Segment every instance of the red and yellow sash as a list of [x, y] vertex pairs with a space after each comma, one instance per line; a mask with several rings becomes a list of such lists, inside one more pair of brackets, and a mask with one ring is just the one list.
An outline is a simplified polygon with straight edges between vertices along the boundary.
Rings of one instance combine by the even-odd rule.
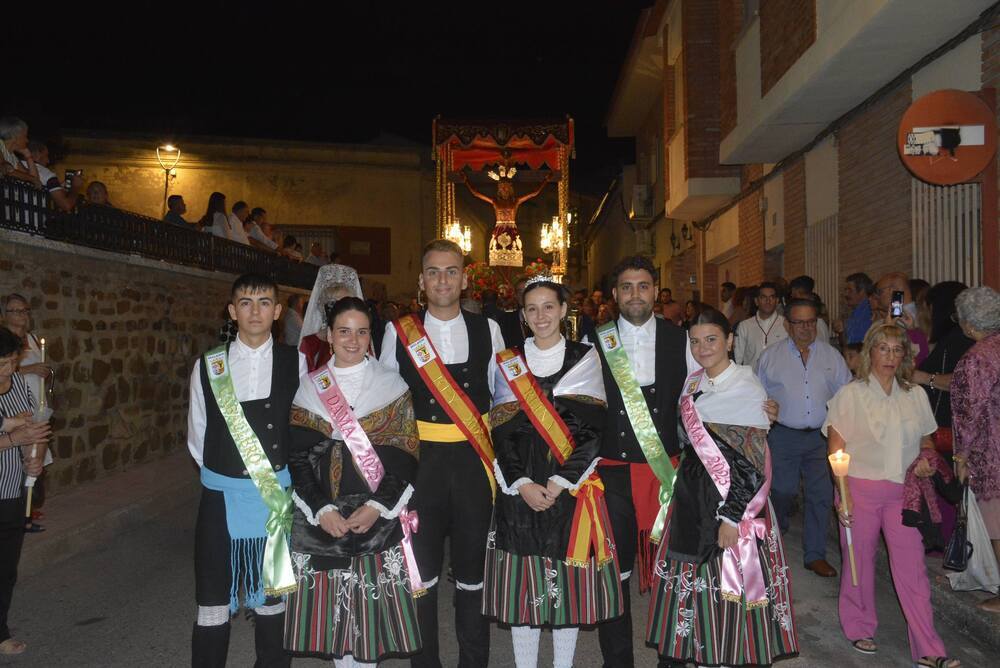
[[404, 346], [420, 377], [453, 422], [472, 446], [481, 460], [495, 497], [496, 484], [493, 472], [494, 449], [485, 422], [472, 401], [456, 382], [437, 354], [419, 318], [411, 314], [397, 319], [394, 324], [400, 343]]
[[[497, 354], [496, 359], [504, 377], [525, 413], [549, 448], [554, 458], [561, 464], [567, 460], [576, 446], [568, 428], [531, 373], [524, 360], [516, 350], [507, 349]], [[599, 567], [612, 558], [611, 543], [607, 530], [610, 524], [603, 496], [604, 485], [596, 472], [592, 472], [578, 489], [570, 492], [577, 500], [572, 525], [566, 561], [575, 566], [588, 566], [590, 550], [592, 546]]]

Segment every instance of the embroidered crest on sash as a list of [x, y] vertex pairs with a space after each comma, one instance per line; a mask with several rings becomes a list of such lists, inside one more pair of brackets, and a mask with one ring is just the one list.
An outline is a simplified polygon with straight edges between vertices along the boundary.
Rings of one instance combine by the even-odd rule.
[[516, 356], [501, 363], [500, 365], [507, 379], [510, 381], [514, 380], [525, 373], [525, 369], [520, 357], [521, 356]]
[[436, 354], [426, 338], [422, 337], [413, 343], [407, 346], [415, 363], [421, 368], [436, 358]]
[[209, 374], [213, 378], [217, 378], [223, 376], [226, 372], [226, 353], [224, 350], [219, 352], [214, 353], [207, 356]]
[[608, 331], [599, 333], [599, 337], [602, 347], [605, 352], [610, 352], [619, 347], [619, 341], [617, 335], [617, 331]]

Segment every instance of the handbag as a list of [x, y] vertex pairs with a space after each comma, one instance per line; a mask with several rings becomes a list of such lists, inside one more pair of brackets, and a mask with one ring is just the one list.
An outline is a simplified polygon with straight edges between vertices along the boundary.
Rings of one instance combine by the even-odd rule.
[[973, 553], [973, 545], [968, 539], [968, 483], [963, 486], [962, 502], [959, 508], [959, 513], [954, 530], [944, 552], [943, 567], [949, 570], [960, 572], [964, 572], [968, 566], [969, 560]]
[[968, 540], [975, 548], [965, 571], [948, 573], [947, 577], [954, 591], [968, 591], [979, 590], [996, 594], [1000, 588], [1000, 571], [982, 515], [977, 503], [974, 491], [970, 489], [968, 493], [967, 521], [968, 531]]

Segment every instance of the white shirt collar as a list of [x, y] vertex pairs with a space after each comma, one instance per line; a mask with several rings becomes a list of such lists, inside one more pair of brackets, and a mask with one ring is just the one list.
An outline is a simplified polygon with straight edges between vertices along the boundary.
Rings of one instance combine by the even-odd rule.
[[566, 342], [565, 338], [561, 336], [559, 342], [553, 346], [545, 350], [539, 349], [535, 342], [535, 337], [530, 337], [525, 340], [524, 349], [526, 355], [530, 353], [532, 357], [550, 358], [563, 355], [566, 348]]
[[872, 399], [881, 400], [894, 399], [902, 389], [894, 376], [889, 394], [885, 393], [878, 378], [872, 373], [870, 375], [866, 384]]
[[758, 322], [765, 325], [771, 323], [775, 321], [775, 319], [780, 317], [776, 309], [771, 315], [771, 316], [765, 319], [761, 319], [758, 314], [754, 316]]
[[654, 336], [656, 327], [656, 318], [652, 314], [646, 322], [638, 326], [634, 325], [623, 317], [619, 317], [618, 322], [619, 330], [623, 332], [628, 332], [635, 335], [642, 334], [649, 336]]
[[709, 378], [706, 371], [705, 377], [707, 384], [706, 391], [713, 391], [717, 390], [730, 378], [731, 378], [739, 367], [731, 360], [729, 366], [724, 371], [714, 378]]
[[238, 335], [236, 339], [230, 347], [230, 356], [241, 359], [266, 356], [271, 353], [273, 346], [273, 337], [269, 336], [265, 343], [255, 349], [243, 342]]
[[368, 359], [366, 355], [362, 360], [362, 361], [354, 365], [346, 367], [338, 367], [334, 366], [334, 358], [330, 359], [327, 364], [330, 370], [339, 378], [341, 377], [352, 376], [362, 373], [368, 364]]
[[425, 314], [425, 325], [430, 323], [443, 328], [451, 327], [463, 321], [461, 311], [459, 311], [458, 315], [451, 319], [447, 320], [442, 320], [437, 318], [428, 311]]

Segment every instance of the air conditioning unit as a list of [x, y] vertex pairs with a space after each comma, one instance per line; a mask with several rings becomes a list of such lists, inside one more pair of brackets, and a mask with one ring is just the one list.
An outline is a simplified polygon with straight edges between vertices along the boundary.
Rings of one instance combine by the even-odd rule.
[[632, 199], [630, 213], [630, 218], [652, 218], [653, 214], [653, 193], [652, 186], [648, 185], [633, 185], [632, 192]]

